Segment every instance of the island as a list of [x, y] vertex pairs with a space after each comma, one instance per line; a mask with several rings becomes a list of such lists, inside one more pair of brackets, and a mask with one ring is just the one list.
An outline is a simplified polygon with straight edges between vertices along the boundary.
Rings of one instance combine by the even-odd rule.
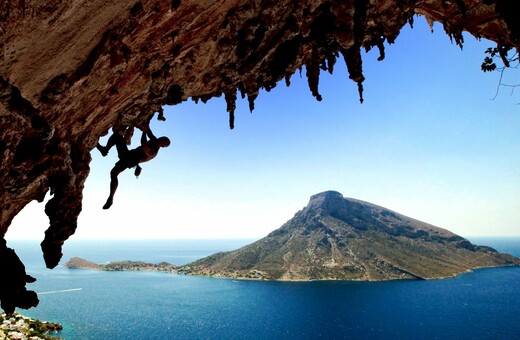
[[309, 204], [281, 227], [260, 240], [232, 252], [220, 252], [182, 266], [178, 266], [167, 263], [152, 264], [143, 262], [121, 261], [101, 266], [75, 257], [64, 265], [68, 268], [83, 268], [103, 270], [150, 270], [189, 275], [200, 275], [241, 279], [301, 281], [318, 280], [341, 280], [376, 281], [402, 279], [430, 279], [447, 278], [479, 268], [505, 266], [520, 266], [520, 259], [508, 254], [499, 253], [491, 247], [475, 245], [466, 239], [447, 230], [414, 219], [374, 204], [343, 196], [340, 192], [328, 191], [310, 197]]
[[180, 267], [166, 262], [157, 263], [157, 264], [140, 261], [116, 261], [105, 264], [99, 264], [77, 257], [73, 257], [63, 265], [64, 267], [70, 269], [86, 269], [110, 271], [125, 271], [129, 270], [134, 271], [156, 271], [172, 273], [178, 273]]

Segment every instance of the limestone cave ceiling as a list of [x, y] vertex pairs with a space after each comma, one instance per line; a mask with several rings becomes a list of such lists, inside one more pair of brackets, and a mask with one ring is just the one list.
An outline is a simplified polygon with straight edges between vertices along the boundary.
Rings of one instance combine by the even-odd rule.
[[466, 31], [478, 38], [486, 38], [496, 43], [500, 50], [520, 48], [520, 21], [517, 17], [513, 0], [245, 0], [241, 1], [189, 0], [121, 0], [115, 1], [87, 0], [14, 0], [0, 2], [0, 153], [2, 157], [0, 168], [0, 260], [13, 279], [0, 287], [0, 296], [4, 310], [12, 310], [14, 306], [29, 307], [37, 304], [37, 296], [25, 289], [25, 283], [31, 280], [15, 253], [8, 248], [3, 238], [14, 217], [32, 200], [42, 201], [50, 189], [51, 198], [44, 208], [51, 222], [41, 246], [48, 268], [56, 267], [60, 259], [63, 242], [74, 233], [81, 208], [83, 186], [89, 172], [90, 153], [101, 136], [114, 126], [143, 126], [157, 111], [162, 119], [162, 105], [175, 105], [190, 98], [203, 101], [224, 95], [233, 129], [236, 93], [249, 100], [251, 111], [260, 89], [271, 89], [284, 79], [289, 84], [291, 75], [304, 67], [310, 91], [317, 100], [321, 99], [318, 87], [320, 71], [332, 72], [336, 61], [342, 56], [346, 63], [350, 79], [357, 82], [361, 101], [363, 86], [361, 49], [378, 48], [383, 60], [385, 43], [393, 43], [404, 25], [412, 23], [416, 15], [424, 16], [430, 23], [439, 22], [456, 44], [463, 44], [462, 32]]

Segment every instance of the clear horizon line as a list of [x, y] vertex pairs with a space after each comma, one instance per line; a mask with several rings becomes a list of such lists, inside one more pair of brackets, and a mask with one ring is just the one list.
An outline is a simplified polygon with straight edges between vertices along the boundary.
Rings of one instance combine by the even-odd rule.
[[[267, 236], [267, 235], [259, 237], [193, 237], [167, 238], [82, 238], [70, 239], [65, 242], [84, 241], [180, 241], [215, 240], [258, 240]], [[472, 235], [458, 235], [466, 238], [485, 237], [508, 238], [520, 238], [520, 234], [512, 235], [503, 234], [489, 235], [476, 234]], [[42, 241], [38, 238], [21, 238], [17, 237], [9, 238], [9, 237], [5, 240], [20, 241]]]

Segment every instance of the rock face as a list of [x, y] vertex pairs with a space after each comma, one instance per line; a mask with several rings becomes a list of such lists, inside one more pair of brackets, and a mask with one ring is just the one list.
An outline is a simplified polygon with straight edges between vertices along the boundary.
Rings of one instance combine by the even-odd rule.
[[[224, 94], [227, 102], [231, 129], [234, 124], [233, 114], [237, 92], [249, 99], [251, 110], [260, 88], [271, 89], [283, 78], [288, 84], [292, 74], [304, 65], [310, 90], [317, 100], [322, 99], [318, 90], [320, 70], [332, 72], [337, 58], [343, 55], [348, 67], [349, 77], [357, 83], [361, 99], [363, 77], [360, 49], [378, 47], [384, 59], [384, 42], [392, 43], [404, 25], [411, 22], [415, 14], [424, 15], [429, 22], [438, 21], [458, 44], [462, 43], [461, 31], [496, 42], [502, 51], [520, 46], [520, 32], [514, 0], [332, 0], [302, 1], [286, 0], [206, 1], [182, 0], [121, 0], [115, 1], [89, 0], [27, 0], [23, 1], [3, 1], [0, 5], [0, 179], [0, 237], [4, 236], [14, 217], [32, 200], [42, 201], [49, 190], [52, 196], [45, 208], [50, 223], [41, 246], [47, 266], [52, 269], [60, 262], [62, 244], [75, 232], [82, 199], [82, 189], [89, 172], [90, 152], [100, 137], [111, 128], [143, 126], [156, 113], [163, 120], [161, 105], [174, 105], [190, 98], [204, 101]], [[1, 258], [3, 264], [11, 258]]]
[[507, 254], [502, 254], [489, 247], [474, 245], [467, 240], [446, 230], [402, 215], [392, 211], [366, 202], [344, 197], [338, 192], [329, 191], [312, 196], [308, 205], [280, 228], [259, 241], [232, 252], [216, 254], [190, 264], [192, 274], [197, 274], [241, 278], [253, 278], [287, 280], [381, 280], [404, 279], [427, 279], [449, 277], [480, 267], [509, 266], [520, 266], [520, 259]]

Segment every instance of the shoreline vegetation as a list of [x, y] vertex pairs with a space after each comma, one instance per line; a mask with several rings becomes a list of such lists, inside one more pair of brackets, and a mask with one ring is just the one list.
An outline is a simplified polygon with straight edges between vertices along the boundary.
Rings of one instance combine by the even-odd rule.
[[114, 261], [107, 264], [97, 264], [78, 257], [73, 257], [62, 266], [68, 269], [82, 269], [108, 271], [154, 271], [180, 275], [195, 275], [215, 277], [238, 279], [274, 280], [268, 274], [262, 271], [253, 269], [246, 273], [235, 272], [229, 273], [219, 273], [214, 271], [210, 271], [206, 273], [201, 272], [189, 264], [185, 265], [175, 265], [167, 262], [153, 263], [149, 263], [141, 261], [131, 261], [127, 260], [121, 261]]
[[[261, 280], [306, 282], [317, 281], [320, 279], [283, 279], [270, 277], [269, 274], [263, 271], [252, 269], [247, 272], [236, 271], [232, 272], [225, 271], [221, 272], [211, 271], [202, 271], [190, 265], [175, 265], [167, 262], [153, 263], [149, 263], [141, 261], [131, 261], [127, 260], [121, 261], [114, 261], [107, 264], [97, 264], [78, 257], [74, 257], [64, 264], [64, 267], [68, 269], [81, 269], [107, 271], [152, 271], [178, 275], [202, 276], [218, 278], [224, 278], [244, 280]], [[492, 266], [479, 266], [449, 276], [405, 278], [402, 279], [417, 279], [421, 280], [440, 279], [450, 279], [466, 273], [481, 269], [503, 267], [507, 266], [514, 267], [520, 267], [517, 265], [496, 265]], [[373, 279], [369, 280], [349, 279], [343, 281], [388, 281], [396, 279]], [[333, 280], [337, 281], [339, 279], [321, 279], [324, 280]]]
[[62, 325], [58, 323], [42, 321], [24, 316], [21, 314], [16, 312], [11, 315], [7, 315], [4, 313], [0, 313], [0, 340], [7, 339], [50, 340], [60, 340], [61, 338], [50, 335], [51, 334], [58, 334], [63, 329]]

